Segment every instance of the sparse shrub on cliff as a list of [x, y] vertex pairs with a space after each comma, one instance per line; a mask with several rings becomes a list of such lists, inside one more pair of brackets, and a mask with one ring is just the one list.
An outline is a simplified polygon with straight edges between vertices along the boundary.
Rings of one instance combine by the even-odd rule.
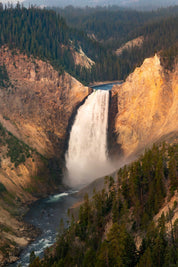
[[6, 142], [8, 146], [8, 150], [7, 157], [8, 155], [11, 159], [11, 162], [14, 163], [16, 168], [20, 163], [24, 163], [26, 159], [27, 155], [29, 158], [29, 150], [30, 150], [28, 146], [24, 143], [16, 138], [16, 137], [9, 133], [8, 137], [6, 138]]
[[174, 66], [177, 60], [178, 63], [178, 41], [177, 43], [173, 45], [168, 49], [164, 49], [166, 50], [161, 51], [160, 55], [161, 63], [164, 67], [166, 69], [172, 71], [174, 68]]
[[0, 88], [8, 88], [10, 86], [10, 82], [8, 74], [6, 68], [5, 64], [1, 65], [0, 66]]
[[23, 142], [21, 141], [17, 138], [11, 133], [6, 130], [2, 125], [0, 122], [0, 131], [1, 141], [0, 139], [1, 145], [7, 145], [8, 150], [7, 155], [7, 157], [10, 157], [12, 163], [14, 163], [16, 168], [20, 163], [24, 163], [26, 159], [30, 157], [32, 151], [31, 151], [30, 147]]
[[3, 127], [1, 123], [0, 124], [0, 135], [1, 137], [5, 136], [5, 132], [6, 132], [4, 127]]
[[0, 194], [6, 192], [7, 192], [7, 190], [5, 186], [1, 183], [0, 184]]

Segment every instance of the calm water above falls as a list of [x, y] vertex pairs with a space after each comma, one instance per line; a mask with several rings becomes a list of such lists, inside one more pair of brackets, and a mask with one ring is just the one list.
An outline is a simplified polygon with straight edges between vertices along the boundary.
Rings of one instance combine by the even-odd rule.
[[92, 86], [93, 89], [98, 90], [111, 90], [113, 86], [113, 85], [117, 84], [121, 84], [123, 82], [119, 81], [121, 82], [116, 82], [107, 84], [103, 84], [95, 86]]

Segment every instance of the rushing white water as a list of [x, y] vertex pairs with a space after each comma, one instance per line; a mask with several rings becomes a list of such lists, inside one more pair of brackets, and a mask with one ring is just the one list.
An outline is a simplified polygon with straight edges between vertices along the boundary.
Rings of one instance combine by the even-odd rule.
[[109, 91], [97, 90], [92, 93], [86, 100], [84, 104], [79, 108], [76, 118], [71, 130], [68, 150], [66, 154], [66, 166], [68, 171], [68, 175], [69, 181], [71, 185], [84, 184], [90, 182], [96, 178], [104, 175], [108, 173], [112, 168], [107, 156], [107, 138], [108, 118], [109, 96]]

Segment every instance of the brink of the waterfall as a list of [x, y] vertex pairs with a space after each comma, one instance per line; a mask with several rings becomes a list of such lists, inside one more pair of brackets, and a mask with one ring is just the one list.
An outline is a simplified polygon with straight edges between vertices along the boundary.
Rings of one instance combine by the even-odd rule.
[[66, 154], [66, 165], [68, 173], [68, 177], [70, 185], [75, 186], [73, 185], [86, 184], [97, 178], [103, 176], [109, 173], [113, 168], [108, 158], [107, 151], [107, 138], [108, 118], [109, 96], [109, 91], [97, 90], [92, 93], [86, 100], [84, 104], [80, 107], [78, 111], [73, 125], [70, 134], [68, 150]]

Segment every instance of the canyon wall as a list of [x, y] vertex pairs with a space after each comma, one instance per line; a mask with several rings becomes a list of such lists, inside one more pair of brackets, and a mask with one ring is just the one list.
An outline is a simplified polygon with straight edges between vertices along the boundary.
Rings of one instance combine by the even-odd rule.
[[[113, 151], [115, 156], [121, 156], [128, 157], [140, 151], [154, 142], [170, 138], [174, 139], [178, 132], [178, 64], [175, 64], [174, 70], [171, 72], [164, 69], [161, 65], [159, 57], [156, 54], [153, 58], [145, 59], [145, 60], [140, 68], [136, 68], [134, 72], [130, 75], [128, 77], [124, 83], [120, 85], [115, 85], [111, 91], [110, 110], [110, 118], [112, 119], [109, 123], [111, 127], [109, 127], [110, 147], [110, 155]], [[120, 148], [116, 152], [114, 148], [116, 146]]]
[[52, 66], [47, 62], [45, 62], [23, 55], [16, 51], [12, 52], [5, 48], [1, 48], [0, 53], [0, 63], [1, 65], [5, 64], [11, 85], [6, 89], [0, 89], [0, 114], [5, 118], [7, 118], [16, 126], [9, 128], [15, 135], [34, 148], [40, 153], [49, 157], [58, 154], [59, 158], [63, 153], [63, 146], [69, 119], [77, 106], [80, 103], [86, 98], [91, 91], [88, 87], [84, 87], [82, 84], [65, 72], [61, 74], [54, 70]]
[[[9, 158], [5, 156], [5, 151], [1, 157], [1, 164], [0, 175], [3, 170], [6, 175], [8, 167], [8, 177], [12, 177], [12, 188], [14, 180], [21, 187], [22, 182], [25, 187], [25, 183], [30, 184], [31, 176], [38, 176], [40, 171], [42, 176], [47, 173], [44, 166], [45, 159], [47, 161], [48, 169], [53, 171], [60, 175], [61, 170], [64, 166], [64, 154], [67, 147], [69, 133], [71, 125], [78, 107], [92, 91], [90, 88], [84, 86], [70, 75], [65, 72], [60, 74], [47, 62], [29, 57], [16, 51], [11, 51], [6, 47], [0, 48], [0, 67], [4, 70], [6, 79], [1, 83], [0, 94], [0, 122], [3, 127], [20, 140], [30, 147], [33, 151], [31, 159], [28, 156], [27, 164], [19, 164], [18, 168], [11, 163]], [[21, 183], [17, 177], [19, 175], [23, 177]], [[10, 138], [6, 135], [6, 139]]]
[[84, 86], [66, 72], [60, 74], [47, 62], [33, 58], [21, 53], [17, 50], [12, 51], [6, 47], [1, 47], [0, 50], [0, 231], [1, 235], [0, 242], [0, 266], [6, 263], [15, 260], [21, 248], [27, 245], [35, 236], [35, 230], [23, 223], [19, 220], [26, 209], [26, 204], [33, 202], [38, 198], [49, 194], [57, 190], [64, 190], [61, 184], [62, 171], [64, 167], [64, 154], [67, 147], [69, 132], [77, 110], [79, 106], [92, 91], [90, 88]]

